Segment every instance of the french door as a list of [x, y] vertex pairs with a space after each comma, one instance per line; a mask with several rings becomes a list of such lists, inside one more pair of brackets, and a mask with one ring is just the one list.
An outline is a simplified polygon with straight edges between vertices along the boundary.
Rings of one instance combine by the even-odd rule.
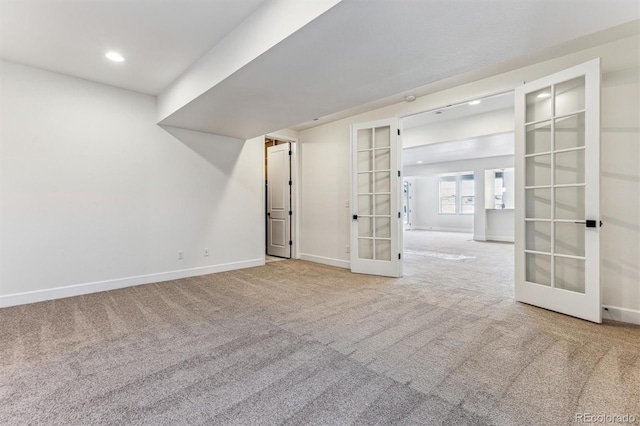
[[351, 202], [352, 210], [351, 233], [351, 272], [396, 277], [401, 276], [402, 270], [401, 258], [402, 246], [402, 191], [401, 160], [398, 119], [388, 119], [378, 121], [353, 125], [351, 141], [352, 151], [352, 181]]
[[516, 230], [515, 259], [516, 269], [515, 296], [518, 301], [599, 323], [601, 319], [599, 264], [599, 209], [600, 61], [597, 59], [520, 86], [515, 92], [516, 145], [515, 150], [516, 178]]

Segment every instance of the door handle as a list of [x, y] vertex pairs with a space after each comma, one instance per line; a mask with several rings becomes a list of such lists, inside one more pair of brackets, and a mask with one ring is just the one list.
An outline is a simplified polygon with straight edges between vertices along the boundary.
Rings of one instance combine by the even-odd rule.
[[267, 212], [267, 216], [270, 217], [271, 213], [269, 212]]
[[[596, 228], [597, 226], [597, 222], [599, 221], [594, 220], [588, 220], [584, 221], [577, 221], [573, 223], [580, 224], [586, 224], [584, 225], [588, 228]], [[604, 222], [600, 221], [599, 222], [599, 226], [602, 227], [603, 223]]]

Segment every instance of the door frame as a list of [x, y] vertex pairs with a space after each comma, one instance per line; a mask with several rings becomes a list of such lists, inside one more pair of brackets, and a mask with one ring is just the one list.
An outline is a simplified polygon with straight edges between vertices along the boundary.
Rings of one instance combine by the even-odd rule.
[[[274, 133], [269, 133], [261, 137], [262, 154], [262, 206], [266, 206], [266, 194], [264, 182], [265, 171], [264, 145], [267, 138], [290, 143], [292, 153], [291, 158], [291, 177], [292, 183], [291, 194], [292, 198], [291, 203], [292, 210], [291, 223], [291, 239], [292, 243], [291, 250], [291, 259], [300, 259], [299, 250], [300, 202], [300, 189], [299, 178], [300, 174], [299, 147], [299, 138]], [[265, 221], [263, 216], [263, 241], [266, 241], [267, 230]], [[266, 249], [263, 254], [263, 259], [266, 259]], [[266, 215], [266, 210], [262, 215]]]

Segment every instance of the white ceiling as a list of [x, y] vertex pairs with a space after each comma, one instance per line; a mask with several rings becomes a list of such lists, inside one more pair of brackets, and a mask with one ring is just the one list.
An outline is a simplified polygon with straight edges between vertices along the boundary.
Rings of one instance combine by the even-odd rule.
[[[148, 94], [157, 95], [174, 80], [259, 7], [266, 0], [161, 0], [92, 1], [88, 0], [0, 0], [0, 58]], [[127, 61], [120, 64], [111, 62], [104, 57], [107, 50], [120, 51]]]
[[444, 106], [435, 110], [427, 111], [402, 118], [402, 128], [408, 129], [440, 122], [453, 119], [461, 118], [484, 113], [507, 108], [513, 108], [514, 104], [514, 92], [508, 92], [496, 95], [479, 99], [481, 103], [476, 105], [470, 105], [466, 102], [460, 104]]
[[444, 162], [457, 161], [514, 154], [514, 137], [513, 133], [506, 133], [504, 134], [490, 135], [470, 139], [438, 143], [409, 148], [403, 150], [403, 167], [414, 166], [421, 164], [429, 164]]
[[[491, 66], [640, 18], [640, 6], [638, 0], [455, 0], [344, 0], [170, 116], [164, 124], [244, 139], [299, 124], [310, 126], [314, 117], [324, 117], [383, 99], [389, 104], [398, 101], [393, 95], [459, 75]], [[157, 94], [262, 4], [262, 0], [168, 1], [139, 0], [117, 1], [0, 1], [0, 56], [6, 59], [146, 93]], [[120, 49], [127, 59], [123, 64], [108, 63], [103, 56], [105, 49]]]

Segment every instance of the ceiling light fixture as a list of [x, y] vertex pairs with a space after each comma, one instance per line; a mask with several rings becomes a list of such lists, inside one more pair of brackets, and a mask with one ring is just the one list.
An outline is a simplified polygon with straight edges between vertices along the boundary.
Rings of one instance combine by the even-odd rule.
[[468, 105], [477, 105], [481, 103], [481, 100], [477, 99], [478, 100], [475, 100], [468, 102]]
[[408, 95], [404, 97], [406, 102], [411, 102], [415, 101], [416, 97], [417, 96], [412, 95]]
[[418, 164], [423, 164], [423, 161], [422, 160], [418, 160], [417, 163]]
[[124, 61], [124, 57], [120, 54], [118, 52], [112, 51], [110, 51], [105, 54], [105, 57], [112, 61], [117, 62], [122, 62]]
[[547, 98], [551, 96], [551, 94], [547, 92], [543, 92], [539, 94], [538, 93], [537, 98]]

